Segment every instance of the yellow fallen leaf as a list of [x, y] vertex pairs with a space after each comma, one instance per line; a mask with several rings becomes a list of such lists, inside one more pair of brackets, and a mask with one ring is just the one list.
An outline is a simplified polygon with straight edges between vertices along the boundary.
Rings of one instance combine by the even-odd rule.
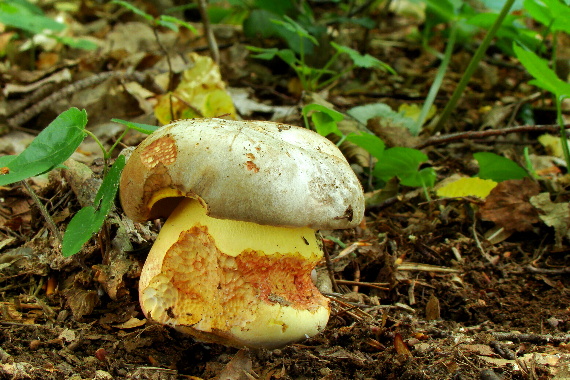
[[216, 117], [225, 116], [232, 119], [236, 119], [236, 111], [231, 97], [226, 90], [225, 84], [222, 80], [219, 68], [210, 57], [199, 55], [191, 52], [190, 59], [195, 63], [192, 67], [184, 71], [180, 83], [174, 91], [160, 96], [154, 110], [155, 115], [161, 124], [168, 124], [174, 115], [174, 120], [204, 117]]
[[[398, 108], [398, 112], [403, 114], [404, 116], [412, 119], [417, 122], [421, 112], [421, 108], [416, 104], [410, 104], [402, 103]], [[429, 110], [426, 119], [426, 121], [430, 119], [435, 115], [436, 111], [436, 107], [432, 105]]]
[[438, 189], [435, 193], [440, 197], [457, 197], [474, 196], [483, 199], [487, 197], [491, 191], [497, 184], [497, 183], [491, 180], [487, 180], [475, 177], [471, 178], [461, 178]]
[[[538, 137], [538, 141], [542, 144], [549, 155], [558, 157], [563, 159], [563, 154], [562, 145], [559, 137], [547, 134], [545, 134]], [[570, 143], [569, 146], [570, 148]]]
[[122, 329], [129, 329], [138, 327], [142, 326], [147, 323], [146, 319], [140, 319], [133, 317], [127, 321], [123, 323], [113, 326]]

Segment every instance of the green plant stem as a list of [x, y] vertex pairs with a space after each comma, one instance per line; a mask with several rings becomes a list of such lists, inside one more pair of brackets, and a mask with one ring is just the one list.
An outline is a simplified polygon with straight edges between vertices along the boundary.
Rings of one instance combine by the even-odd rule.
[[61, 246], [63, 240], [61, 234], [51, 216], [35, 192], [31, 187], [26, 181], [27, 180], [22, 180], [21, 183], [26, 189], [28, 193], [33, 200], [42, 215], [46, 221], [48, 228], [56, 238]]
[[462, 77], [451, 98], [441, 114], [437, 123], [433, 129], [432, 134], [439, 132], [443, 127], [454, 110], [470, 79], [477, 68], [486, 51], [501, 25], [503, 21], [508, 14], [515, 0], [507, 0], [504, 4], [497, 18], [491, 28], [485, 36], [481, 44], [476, 51]]
[[197, 0], [198, 6], [208, 43], [212, 58], [218, 66], [220, 62], [220, 55], [218, 46], [211, 25], [207, 7], [207, 0]]
[[106, 163], [108, 159], [107, 155], [107, 151], [99, 139], [91, 132], [86, 129], [83, 131], [92, 138], [98, 145], [102, 151], [103, 153], [103, 157]]
[[114, 150], [120, 142], [128, 132], [131, 128], [127, 127], [117, 139], [113, 145], [112, 145], [108, 151], [108, 158], [110, 158]]
[[426, 120], [428, 114], [435, 101], [435, 99], [440, 88], [452, 55], [456, 37], [458, 27], [458, 23], [454, 23], [450, 32], [449, 38], [442, 60], [424, 103], [416, 124], [414, 134], [415, 135], [419, 134], [420, 131]]
[[562, 115], [562, 104], [563, 97], [557, 97], [556, 99], [557, 117], [557, 121], [560, 127], [560, 140], [565, 160], [568, 168], [570, 168], [570, 151], [568, 145], [568, 141], [564, 121]]
[[321, 77], [336, 60], [340, 54], [341, 53], [337, 52], [331, 57], [320, 71], [315, 77], [316, 78], [313, 79], [315, 83], [316, 85]]
[[338, 74], [326, 80], [319, 85], [318, 86], [317, 88], [319, 89], [323, 88], [327, 86], [349, 72], [354, 68], [354, 65], [352, 65], [352, 66], [342, 71]]
[[299, 37], [300, 54], [300, 58], [301, 70], [297, 73], [300, 73], [299, 77], [300, 77], [302, 83], [302, 87], [307, 90], [307, 79], [305, 74], [303, 68], [306, 67], [305, 61], [304, 46], [303, 37], [297, 33]]

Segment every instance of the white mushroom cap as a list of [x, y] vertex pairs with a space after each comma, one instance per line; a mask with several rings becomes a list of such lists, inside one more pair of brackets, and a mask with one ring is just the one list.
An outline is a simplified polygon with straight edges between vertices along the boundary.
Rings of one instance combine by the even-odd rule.
[[138, 222], [170, 214], [175, 205], [164, 199], [170, 197], [189, 197], [197, 199], [206, 207], [209, 217], [252, 222], [268, 225], [328, 229], [349, 228], [358, 225], [363, 218], [364, 208], [363, 192], [360, 183], [343, 155], [333, 143], [314, 132], [303, 128], [278, 123], [259, 121], [236, 121], [215, 119], [203, 119], [181, 120], [160, 128], [139, 145], [130, 158], [121, 178], [120, 195], [124, 211], [129, 217]]

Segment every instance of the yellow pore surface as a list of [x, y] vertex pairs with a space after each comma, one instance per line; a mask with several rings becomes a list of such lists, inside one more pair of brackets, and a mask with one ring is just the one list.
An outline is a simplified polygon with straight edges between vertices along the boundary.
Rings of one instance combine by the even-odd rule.
[[311, 271], [322, 256], [320, 244], [313, 229], [264, 226], [253, 223], [216, 219], [208, 217], [203, 207], [196, 200], [183, 200], [164, 225], [147, 259], [140, 280], [141, 305], [146, 314], [159, 322], [181, 327], [185, 331], [204, 339], [234, 346], [276, 347], [314, 335], [325, 327], [329, 315], [328, 302], [315, 287], [310, 278]]

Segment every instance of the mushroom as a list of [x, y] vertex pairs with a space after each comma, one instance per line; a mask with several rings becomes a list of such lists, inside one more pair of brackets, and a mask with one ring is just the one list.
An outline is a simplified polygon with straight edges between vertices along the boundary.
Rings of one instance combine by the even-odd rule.
[[325, 138], [307, 129], [272, 122], [213, 119], [183, 120], [164, 126], [149, 136], [133, 151], [122, 174], [120, 185], [120, 199], [126, 215], [138, 222], [167, 217], [142, 269], [139, 285], [140, 306], [148, 318], [190, 334], [202, 340], [238, 347], [274, 348], [315, 335], [326, 326], [330, 312], [328, 302], [311, 281], [311, 272], [323, 256], [322, 246], [316, 230], [350, 228], [359, 224], [363, 218], [364, 202], [362, 187], [348, 163], [336, 146]]

